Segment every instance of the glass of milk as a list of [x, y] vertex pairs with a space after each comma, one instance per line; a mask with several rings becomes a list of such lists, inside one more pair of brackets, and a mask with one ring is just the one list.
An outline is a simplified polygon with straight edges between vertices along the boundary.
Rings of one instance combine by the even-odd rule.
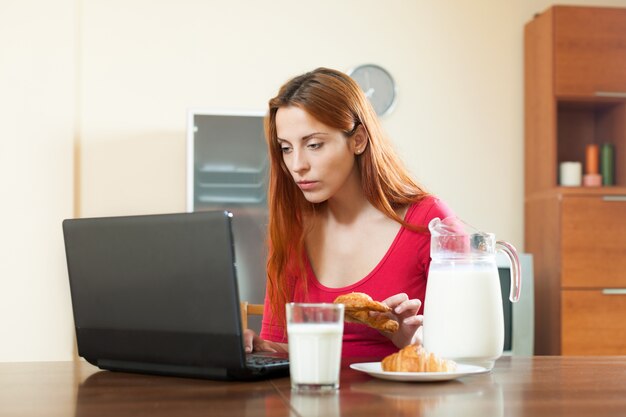
[[343, 304], [319, 303], [287, 303], [286, 310], [291, 384], [292, 390], [297, 392], [328, 393], [335, 392], [339, 387], [339, 381], [343, 328], [344, 308]]

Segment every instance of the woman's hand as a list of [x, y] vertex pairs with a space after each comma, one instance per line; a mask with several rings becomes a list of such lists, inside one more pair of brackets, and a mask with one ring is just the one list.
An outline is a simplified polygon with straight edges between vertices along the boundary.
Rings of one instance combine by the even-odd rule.
[[288, 345], [280, 343], [268, 341], [261, 339], [254, 331], [250, 329], [246, 329], [243, 334], [244, 348], [246, 353], [259, 352], [277, 352], [288, 353]]
[[421, 327], [423, 323], [423, 315], [417, 315], [422, 303], [417, 299], [411, 299], [404, 293], [399, 293], [384, 300], [381, 302], [392, 308], [392, 312], [398, 320], [400, 326], [397, 332], [391, 333], [383, 333], [392, 340], [392, 341], [398, 348], [402, 348], [410, 344], [422, 344], [421, 331]]

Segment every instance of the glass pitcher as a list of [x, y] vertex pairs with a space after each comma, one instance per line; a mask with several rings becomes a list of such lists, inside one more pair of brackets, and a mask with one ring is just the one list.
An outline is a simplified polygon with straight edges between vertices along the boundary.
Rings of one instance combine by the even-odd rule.
[[449, 217], [443, 220], [435, 217], [428, 225], [431, 235], [431, 258], [425, 299], [423, 333], [424, 345], [427, 350], [447, 359], [452, 359], [458, 362], [478, 365], [489, 369], [493, 367], [494, 361], [502, 355], [504, 342], [504, 323], [501, 290], [495, 255], [497, 250], [504, 251], [511, 263], [511, 284], [510, 301], [518, 302], [521, 289], [521, 273], [519, 260], [515, 249], [511, 244], [495, 240], [494, 234], [477, 231], [456, 217]]

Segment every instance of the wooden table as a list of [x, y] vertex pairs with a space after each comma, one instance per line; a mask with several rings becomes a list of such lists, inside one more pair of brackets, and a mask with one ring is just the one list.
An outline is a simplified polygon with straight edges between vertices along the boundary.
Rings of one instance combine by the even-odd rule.
[[349, 369], [346, 362], [341, 375], [341, 388], [337, 394], [323, 396], [291, 394], [289, 378], [252, 382], [226, 382], [120, 373], [101, 371], [84, 362], [20, 363], [0, 363], [0, 416], [91, 416], [151, 416], [315, 416], [461, 416], [465, 417], [520, 416], [626, 416], [626, 357], [504, 357], [498, 360], [492, 373], [466, 377], [455, 381], [434, 383], [404, 383], [379, 380]]

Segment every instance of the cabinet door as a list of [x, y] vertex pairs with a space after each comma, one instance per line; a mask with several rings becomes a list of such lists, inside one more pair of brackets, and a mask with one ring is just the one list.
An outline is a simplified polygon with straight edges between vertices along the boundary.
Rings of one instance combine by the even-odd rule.
[[561, 286], [569, 288], [575, 287], [582, 288], [626, 288], [626, 196], [564, 196], [562, 202], [561, 231], [562, 252], [561, 265], [562, 277]]
[[626, 8], [563, 7], [555, 7], [554, 29], [555, 33], [555, 92], [557, 96], [592, 96], [603, 93], [626, 93]]
[[626, 355], [626, 349], [626, 293], [604, 293], [600, 290], [563, 290], [562, 295], [562, 311], [561, 346], [563, 355]]

